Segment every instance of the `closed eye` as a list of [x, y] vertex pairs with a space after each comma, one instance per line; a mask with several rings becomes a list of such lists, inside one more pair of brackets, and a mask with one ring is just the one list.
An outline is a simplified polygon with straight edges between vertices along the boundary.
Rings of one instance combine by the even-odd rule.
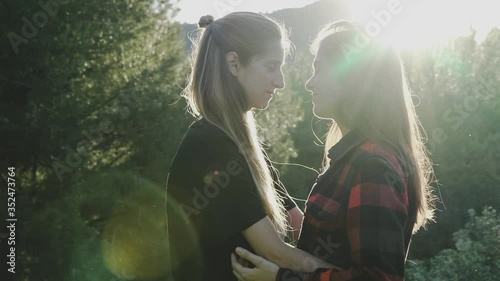
[[275, 71], [279, 69], [283, 66], [283, 62], [278, 60], [270, 60], [272, 61], [268, 61], [267, 65], [266, 63], [266, 68], [270, 71]]
[[276, 63], [272, 63], [274, 64], [271, 64], [267, 67], [271, 70], [275, 70], [278, 66], [278, 64]]

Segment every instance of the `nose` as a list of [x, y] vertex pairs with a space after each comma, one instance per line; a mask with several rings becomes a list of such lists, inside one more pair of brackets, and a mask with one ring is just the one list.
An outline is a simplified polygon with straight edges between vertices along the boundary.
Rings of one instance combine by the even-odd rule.
[[273, 83], [275, 87], [279, 90], [283, 89], [285, 86], [284, 76], [282, 71], [279, 71], [275, 78], [273, 79]]

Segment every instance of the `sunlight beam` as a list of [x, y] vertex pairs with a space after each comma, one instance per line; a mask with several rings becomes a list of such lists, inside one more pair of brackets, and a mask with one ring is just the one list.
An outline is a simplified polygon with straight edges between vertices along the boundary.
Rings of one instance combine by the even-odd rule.
[[476, 29], [491, 28], [492, 24], [486, 22], [491, 17], [482, 17], [477, 14], [488, 10], [488, 5], [482, 1], [465, 0], [461, 1], [443, 0], [439, 1], [421, 0], [417, 1], [405, 0], [350, 0], [346, 2], [351, 11], [352, 20], [359, 22], [365, 29], [365, 33], [379, 29], [377, 36], [381, 40], [385, 41], [403, 48], [425, 48], [448, 40], [453, 37], [471, 35], [471, 27]]

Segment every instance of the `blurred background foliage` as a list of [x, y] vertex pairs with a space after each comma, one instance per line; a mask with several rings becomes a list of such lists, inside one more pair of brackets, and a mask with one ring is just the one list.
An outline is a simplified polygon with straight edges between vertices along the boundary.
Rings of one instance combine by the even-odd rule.
[[[185, 113], [185, 102], [179, 97], [188, 71], [185, 35], [192, 27], [171, 20], [177, 11], [169, 0], [89, 0], [83, 5], [75, 0], [58, 6], [57, 12], [47, 18], [45, 26], [25, 31], [23, 17], [32, 23], [34, 14], [43, 10], [37, 2], [5, 0], [0, 3], [1, 58], [0, 89], [0, 150], [2, 169], [12, 166], [16, 167], [16, 214], [18, 219], [16, 231], [17, 280], [106, 280], [168, 280], [164, 210], [165, 204], [164, 189], [171, 161], [182, 137], [193, 118]], [[402, 53], [420, 119], [428, 134], [428, 145], [439, 181], [435, 186], [440, 199], [436, 222], [414, 236], [408, 266], [408, 280], [495, 280], [500, 272], [500, 220], [496, 211], [500, 206], [500, 91], [500, 31], [494, 28], [483, 42], [476, 43], [473, 30], [469, 36], [457, 38], [447, 44]], [[284, 69], [287, 86], [273, 100], [268, 110], [255, 112], [270, 156], [281, 173], [281, 179], [302, 208], [319, 169], [322, 157], [321, 141], [329, 124], [314, 117], [309, 95], [303, 86], [311, 74], [312, 57], [307, 51], [307, 44], [319, 25], [331, 20], [322, 16], [325, 9], [312, 5], [303, 9], [284, 10], [271, 14], [294, 28], [292, 36], [297, 50]], [[297, 25], [297, 14], [323, 11], [308, 24]], [[13, 33], [27, 39], [14, 47], [8, 35]], [[6, 173], [1, 172], [2, 185], [6, 186]], [[2, 252], [7, 252], [7, 244], [2, 240]], [[0, 201], [6, 202], [6, 193], [2, 191]], [[6, 207], [1, 212], [6, 216]]]

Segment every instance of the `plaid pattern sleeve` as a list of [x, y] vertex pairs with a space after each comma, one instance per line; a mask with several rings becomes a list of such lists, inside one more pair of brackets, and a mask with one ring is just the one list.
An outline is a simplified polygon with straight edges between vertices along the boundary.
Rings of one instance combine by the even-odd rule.
[[[401, 180], [404, 174], [383, 157], [365, 154], [357, 167], [350, 167], [354, 176], [349, 186], [345, 186], [345, 221], [341, 219], [345, 235], [341, 235], [338, 242], [346, 244], [346, 256], [348, 266], [342, 270], [330, 269], [319, 269], [312, 273], [295, 272], [288, 269], [280, 268], [276, 280], [281, 281], [301, 280], [314, 281], [366, 281], [370, 280], [383, 281], [404, 281], [404, 268], [411, 230], [408, 223], [408, 198], [405, 183]], [[332, 233], [340, 226], [335, 226], [337, 219], [333, 219], [333, 226], [329, 232], [335, 237]], [[335, 257], [325, 259], [335, 265]], [[335, 193], [327, 196], [335, 197]], [[315, 195], [313, 190], [311, 197]], [[332, 256], [337, 254], [332, 252]]]

